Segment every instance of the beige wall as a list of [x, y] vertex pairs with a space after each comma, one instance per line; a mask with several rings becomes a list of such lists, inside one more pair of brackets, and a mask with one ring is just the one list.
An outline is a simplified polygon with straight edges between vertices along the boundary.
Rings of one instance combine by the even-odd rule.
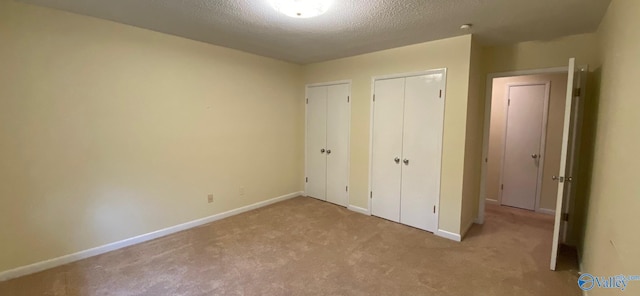
[[558, 73], [556, 74], [533, 75], [498, 78], [494, 79], [492, 90], [489, 153], [487, 175], [487, 198], [498, 201], [500, 193], [500, 178], [504, 147], [505, 116], [506, 92], [507, 85], [511, 83], [542, 82], [551, 82], [544, 156], [542, 190], [540, 204], [540, 208], [554, 210], [557, 194], [557, 184], [551, 177], [558, 174], [561, 151], [561, 146], [564, 117], [564, 109], [566, 101], [567, 73]]
[[[632, 0], [613, 0], [598, 31], [602, 62], [594, 155], [592, 180], [588, 208], [582, 260], [584, 272], [605, 276], [622, 274], [635, 275], [640, 274], [640, 262], [638, 226], [640, 221], [640, 158], [636, 156], [640, 150], [640, 138], [638, 134], [640, 123], [638, 95], [640, 91], [638, 80], [640, 76], [640, 36], [637, 31], [640, 21], [637, 14], [640, 9], [640, 1]], [[620, 295], [621, 291], [610, 289], [592, 289], [588, 295]], [[640, 282], [631, 282], [624, 294], [635, 295], [640, 293]]]
[[463, 173], [465, 150], [466, 122], [471, 35], [458, 37], [414, 45], [305, 66], [304, 83], [314, 83], [352, 79], [351, 163], [350, 172], [350, 204], [368, 209], [369, 141], [370, 129], [371, 85], [373, 76], [411, 72], [439, 68], [447, 68], [447, 82], [445, 114], [439, 228], [454, 233], [459, 233], [461, 217]]
[[[119, 24], [3, 0], [0, 4], [0, 224], [0, 271], [71, 253], [157, 230], [303, 189], [303, 147], [304, 105], [300, 66]], [[207, 193], [215, 194], [215, 203], [207, 204]], [[246, 194], [239, 196], [240, 186], [245, 187]]]
[[478, 210], [481, 180], [482, 160], [484, 119], [486, 78], [483, 60], [483, 48], [473, 38], [471, 46], [471, 52], [467, 114], [465, 142], [464, 173], [461, 216], [460, 233], [463, 234], [478, 216]]
[[484, 57], [487, 73], [492, 73], [544, 68], [559, 67], [566, 67], [570, 58], [575, 57], [578, 65], [588, 64], [592, 66], [598, 64], [597, 47], [597, 40], [595, 34], [579, 34], [546, 41], [532, 41], [519, 43], [510, 45], [487, 47], [484, 51]]

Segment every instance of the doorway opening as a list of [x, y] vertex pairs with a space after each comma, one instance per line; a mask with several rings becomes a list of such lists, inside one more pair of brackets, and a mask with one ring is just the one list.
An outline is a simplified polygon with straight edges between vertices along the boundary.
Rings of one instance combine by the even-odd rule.
[[546, 214], [554, 214], [557, 192], [557, 183], [551, 178], [559, 171], [567, 80], [566, 72], [501, 77], [493, 79], [488, 155], [487, 159], [486, 198], [488, 203], [518, 208]]
[[555, 271], [559, 246], [566, 242], [567, 232], [573, 228], [568, 214], [573, 211], [573, 204], [575, 189], [573, 177], [577, 171], [584, 92], [584, 84], [586, 80], [587, 66], [575, 67], [575, 59], [570, 59], [568, 67], [563, 67], [504, 73], [489, 74], [487, 80], [487, 95], [486, 100], [481, 192], [477, 223], [484, 223], [485, 207], [508, 207], [518, 211], [526, 211], [532, 214], [549, 217], [553, 227], [549, 224], [550, 254], [550, 268]]

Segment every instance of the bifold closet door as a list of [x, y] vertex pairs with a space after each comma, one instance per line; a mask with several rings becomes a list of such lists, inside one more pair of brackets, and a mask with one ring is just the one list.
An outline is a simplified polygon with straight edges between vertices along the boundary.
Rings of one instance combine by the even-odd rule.
[[327, 168], [326, 183], [326, 200], [339, 205], [347, 206], [348, 202], [347, 182], [348, 178], [349, 114], [349, 110], [348, 106], [349, 102], [350, 88], [348, 84], [340, 84], [328, 86], [327, 94], [326, 149]]
[[306, 195], [317, 199], [326, 200], [327, 159], [326, 154], [327, 126], [327, 87], [309, 87], [307, 91], [307, 127], [306, 154], [307, 162], [306, 175], [307, 173]]
[[407, 77], [405, 83], [404, 116], [402, 154], [401, 215], [400, 222], [407, 225], [433, 232], [437, 226], [436, 206], [440, 193], [440, 184], [444, 110], [444, 100], [441, 92], [444, 88], [444, 70], [443, 72], [420, 76]]
[[372, 196], [371, 209], [373, 215], [397, 222], [400, 222], [401, 168], [404, 102], [405, 78], [376, 80], [374, 86], [375, 100], [373, 114], [373, 125], [372, 142], [373, 140], [371, 182]]

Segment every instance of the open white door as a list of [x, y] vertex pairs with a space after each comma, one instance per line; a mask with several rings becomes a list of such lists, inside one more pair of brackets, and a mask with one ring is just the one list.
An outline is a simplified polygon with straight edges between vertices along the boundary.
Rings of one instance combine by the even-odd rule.
[[566, 100], [561, 153], [560, 168], [558, 175], [553, 177], [558, 183], [558, 189], [556, 205], [551, 259], [550, 266], [551, 271], [556, 269], [559, 246], [566, 234], [568, 208], [571, 200], [574, 195], [575, 188], [572, 185], [577, 166], [577, 156], [580, 126], [581, 124], [581, 113], [584, 95], [585, 91], [582, 91], [584, 79], [580, 72], [586, 73], [586, 67], [580, 70], [576, 67], [575, 58], [569, 60]]

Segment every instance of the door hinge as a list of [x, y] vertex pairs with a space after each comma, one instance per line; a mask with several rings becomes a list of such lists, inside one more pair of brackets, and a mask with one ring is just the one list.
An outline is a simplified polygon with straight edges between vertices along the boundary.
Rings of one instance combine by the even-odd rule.
[[306, 104], [308, 104], [308, 100], [309, 101], [307, 97], [306, 99]]
[[350, 100], [350, 96], [347, 97], [347, 101], [349, 104]]
[[440, 90], [439, 93], [439, 98], [442, 98], [442, 90]]
[[345, 189], [346, 192], [348, 192], [348, 186], [346, 186]]
[[574, 97], [578, 97], [581, 96], [581, 88], [578, 88], [574, 89]]
[[433, 212], [435, 215], [436, 211], [436, 207], [434, 204], [433, 208]]
[[501, 184], [501, 190], [504, 190], [504, 184]]
[[372, 190], [370, 193], [370, 198], [372, 198]]
[[374, 93], [373, 96], [373, 102], [375, 102], [376, 95]]
[[487, 163], [488, 162], [488, 158], [485, 158], [485, 162]]
[[508, 99], [508, 106], [510, 106], [511, 99]]
[[308, 183], [308, 177], [305, 177], [305, 182]]
[[569, 220], [569, 213], [562, 213], [562, 221], [564, 221], [568, 222]]

